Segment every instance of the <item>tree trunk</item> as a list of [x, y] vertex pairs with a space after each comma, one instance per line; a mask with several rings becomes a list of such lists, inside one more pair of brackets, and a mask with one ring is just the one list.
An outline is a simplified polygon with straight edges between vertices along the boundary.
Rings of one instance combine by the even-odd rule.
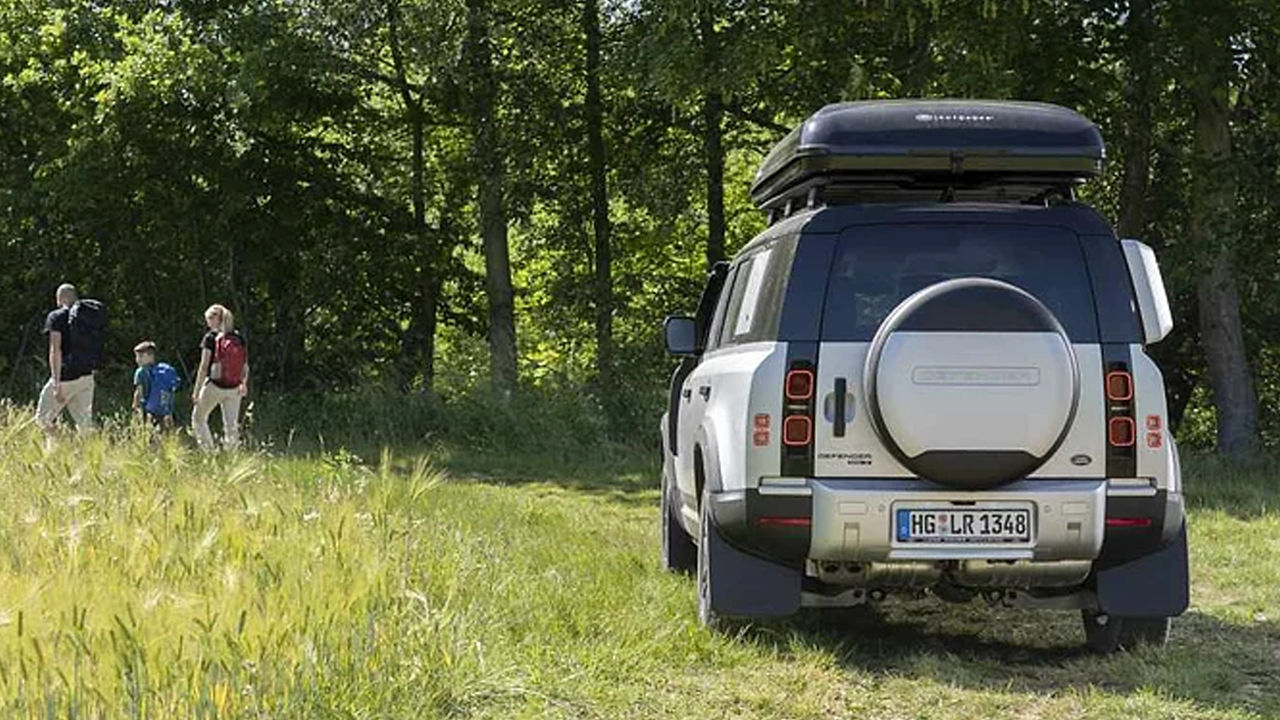
[[491, 382], [500, 395], [509, 396], [515, 390], [517, 382], [516, 336], [514, 318], [514, 295], [511, 277], [504, 183], [504, 164], [497, 108], [498, 84], [492, 58], [491, 14], [486, 0], [468, 0], [466, 53], [472, 91], [471, 118], [474, 145], [473, 152], [480, 176], [479, 201], [481, 231], [485, 257], [488, 308]]
[[276, 385], [285, 390], [296, 390], [301, 386], [303, 361], [305, 357], [305, 327], [304, 307], [305, 301], [298, 292], [299, 278], [297, 273], [286, 267], [272, 272], [267, 282], [270, 297], [273, 303], [274, 340], [272, 351], [277, 354], [274, 362], [257, 364], [265, 371], [259, 378], [272, 376], [272, 372], [267, 369], [273, 367]]
[[422, 391], [432, 391], [434, 381], [434, 356], [439, 294], [439, 285], [434, 272], [428, 277], [423, 278], [423, 294], [418, 305], [419, 312], [415, 316], [414, 320], [421, 325], [418, 334], [420, 346], [419, 350], [420, 366], [422, 373]]
[[1225, 248], [1215, 251], [1211, 267], [1198, 283], [1199, 317], [1217, 416], [1217, 440], [1219, 453], [1231, 456], [1250, 455], [1259, 448], [1257, 399], [1244, 344], [1239, 309], [1239, 300], [1229, 253]]
[[400, 37], [398, 0], [390, 0], [387, 5], [388, 32], [397, 88], [401, 97], [412, 145], [411, 156], [411, 231], [412, 245], [408, 256], [414, 258], [419, 276], [410, 324], [402, 340], [400, 370], [402, 389], [409, 390], [421, 369], [424, 389], [430, 389], [433, 381], [433, 359], [438, 292], [437, 271], [434, 260], [437, 254], [425, 218], [425, 171], [424, 152], [425, 120], [422, 96], [415, 95], [408, 79]]
[[1122, 237], [1141, 238], [1145, 235], [1147, 202], [1152, 144], [1152, 107], [1154, 103], [1153, 59], [1154, 25], [1150, 0], [1132, 0], [1129, 6], [1129, 16], [1126, 22], [1125, 103], [1125, 134], [1122, 151], [1124, 160], [1118, 231]]
[[[1168, 414], [1168, 426], [1170, 430], [1176, 433], [1181, 426], [1186, 411], [1196, 387], [1194, 381], [1186, 381], [1179, 377], [1187, 373], [1170, 373], [1166, 372], [1165, 375], [1168, 400], [1167, 410]], [[1176, 389], [1170, 390], [1171, 385], [1177, 385]]]
[[[431, 391], [434, 379], [434, 355], [439, 287], [432, 272], [423, 272], [412, 298], [412, 310], [408, 326], [401, 338], [401, 348], [397, 368], [401, 389], [407, 392], [416, 387], [424, 391]], [[416, 382], [420, 376], [421, 384]]]
[[603, 134], [603, 104], [600, 80], [600, 67], [601, 41], [598, 0], [584, 0], [582, 21], [586, 48], [586, 96], [585, 103], [593, 217], [596, 299], [595, 329], [597, 346], [597, 373], [602, 387], [608, 387], [611, 379], [613, 360], [612, 325], [613, 319], [613, 306], [611, 272], [612, 255], [608, 201], [605, 149]]
[[715, 82], [719, 75], [719, 49], [710, 0], [702, 0], [699, 4], [698, 18], [700, 39], [702, 44], [703, 74], [707, 84], [704, 88], [702, 107], [706, 177], [706, 198], [708, 221], [707, 259], [708, 267], [725, 258], [725, 244], [726, 226], [724, 204], [724, 169], [725, 161], [722, 138], [723, 128], [723, 97]]
[[900, 96], [906, 98], [920, 98], [927, 97], [930, 84], [934, 75], [934, 66], [933, 57], [935, 30], [935, 23], [932, 15], [927, 15], [917, 25], [912, 33], [902, 45], [895, 47], [892, 55], [894, 68], [893, 75], [901, 79]]
[[1232, 264], [1234, 229], [1232, 222], [1236, 204], [1236, 181], [1232, 167], [1229, 110], [1230, 81], [1233, 71], [1231, 50], [1226, 38], [1200, 31], [1193, 56], [1195, 64], [1191, 73], [1191, 96], [1195, 113], [1195, 126], [1190, 234], [1195, 247], [1203, 254], [1203, 274], [1197, 286], [1200, 329], [1206, 355], [1217, 418], [1218, 453], [1237, 457], [1255, 452], [1259, 444], [1257, 399], [1247, 359], [1239, 310], [1239, 299]]

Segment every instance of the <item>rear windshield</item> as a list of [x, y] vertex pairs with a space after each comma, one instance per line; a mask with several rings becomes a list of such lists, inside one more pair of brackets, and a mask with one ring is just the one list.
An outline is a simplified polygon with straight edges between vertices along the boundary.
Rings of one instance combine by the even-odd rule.
[[1064, 229], [1040, 226], [940, 225], [872, 225], [849, 228], [841, 236], [835, 253], [825, 302], [822, 329], [823, 341], [869, 342], [885, 316], [906, 297], [934, 283], [961, 277], [987, 277], [1011, 283], [1038, 297], [1057, 317], [1073, 342], [1098, 342], [1097, 318], [1084, 257], [1076, 233]]

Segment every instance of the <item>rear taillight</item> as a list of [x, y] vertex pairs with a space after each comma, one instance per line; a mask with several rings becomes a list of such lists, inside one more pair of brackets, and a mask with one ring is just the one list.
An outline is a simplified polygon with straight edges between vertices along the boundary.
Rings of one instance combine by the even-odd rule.
[[1136, 427], [1132, 418], [1124, 417], [1111, 417], [1108, 424], [1108, 440], [1110, 445], [1114, 447], [1132, 447], [1136, 441]]
[[784, 420], [783, 435], [783, 443], [790, 447], [807, 447], [812, 440], [812, 421], [807, 415], [788, 415]]
[[784, 395], [787, 401], [806, 402], [811, 399], [814, 393], [814, 374], [810, 369], [791, 369], [786, 375]]
[[1133, 380], [1131, 374], [1126, 370], [1113, 370], [1106, 375], [1105, 383], [1107, 400], [1115, 402], [1127, 402], [1133, 398]]
[[1111, 454], [1120, 453], [1113, 460], [1128, 460], [1138, 439], [1138, 428], [1135, 417], [1134, 406], [1134, 381], [1127, 362], [1113, 362], [1108, 363], [1104, 377], [1104, 397], [1106, 402], [1107, 420], [1107, 439]]
[[1142, 428], [1138, 425], [1135, 404], [1136, 389], [1131, 367], [1130, 350], [1124, 345], [1107, 343], [1102, 346], [1104, 359], [1102, 391], [1106, 416], [1106, 476], [1111, 477], [1133, 477], [1136, 472], [1137, 444], [1145, 439], [1141, 434]]
[[783, 404], [781, 422], [781, 468], [783, 476], [804, 477], [811, 475], [813, 471], [815, 397], [816, 393], [816, 379], [814, 358], [801, 355], [791, 357], [783, 382]]

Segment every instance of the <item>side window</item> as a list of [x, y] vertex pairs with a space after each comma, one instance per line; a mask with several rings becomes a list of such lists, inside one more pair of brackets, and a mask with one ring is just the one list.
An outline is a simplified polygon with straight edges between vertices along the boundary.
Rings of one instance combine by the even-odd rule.
[[758, 253], [751, 258], [749, 271], [737, 309], [731, 337], [734, 343], [742, 341], [743, 337], [750, 333], [757, 318], [757, 311], [764, 279], [769, 267], [769, 262], [773, 252], [771, 248]]
[[725, 347], [735, 344], [735, 337], [744, 297], [748, 288], [755, 263], [755, 255], [737, 261], [733, 284], [727, 295], [727, 301], [718, 338], [718, 347]]
[[[763, 263], [760, 286], [751, 305], [750, 325], [743, 334], [735, 334], [734, 342], [745, 342], [774, 341], [778, 340], [783, 306], [792, 272], [799, 235], [789, 235], [781, 238], [757, 257], [757, 261]], [[767, 263], [762, 259], [767, 256]]]
[[735, 262], [725, 283], [708, 341], [708, 350], [749, 342], [777, 340], [784, 301], [798, 240], [798, 234], [785, 237]]
[[706, 344], [706, 351], [712, 351], [721, 346], [721, 337], [725, 323], [725, 318], [734, 290], [738, 283], [739, 267], [731, 267], [726, 278], [716, 306]]

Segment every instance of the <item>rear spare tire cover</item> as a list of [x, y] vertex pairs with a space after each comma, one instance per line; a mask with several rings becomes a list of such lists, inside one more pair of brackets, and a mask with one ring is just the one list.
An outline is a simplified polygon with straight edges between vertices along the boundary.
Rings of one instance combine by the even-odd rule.
[[1052, 312], [1035, 297], [1010, 283], [984, 278], [962, 278], [937, 283], [903, 300], [886, 318], [871, 341], [863, 375], [869, 415], [881, 440], [904, 466], [921, 477], [958, 488], [977, 489], [992, 487], [1026, 476], [1042, 465], [1064, 440], [1077, 410], [1080, 382], [1076, 358], [1068, 336]]

